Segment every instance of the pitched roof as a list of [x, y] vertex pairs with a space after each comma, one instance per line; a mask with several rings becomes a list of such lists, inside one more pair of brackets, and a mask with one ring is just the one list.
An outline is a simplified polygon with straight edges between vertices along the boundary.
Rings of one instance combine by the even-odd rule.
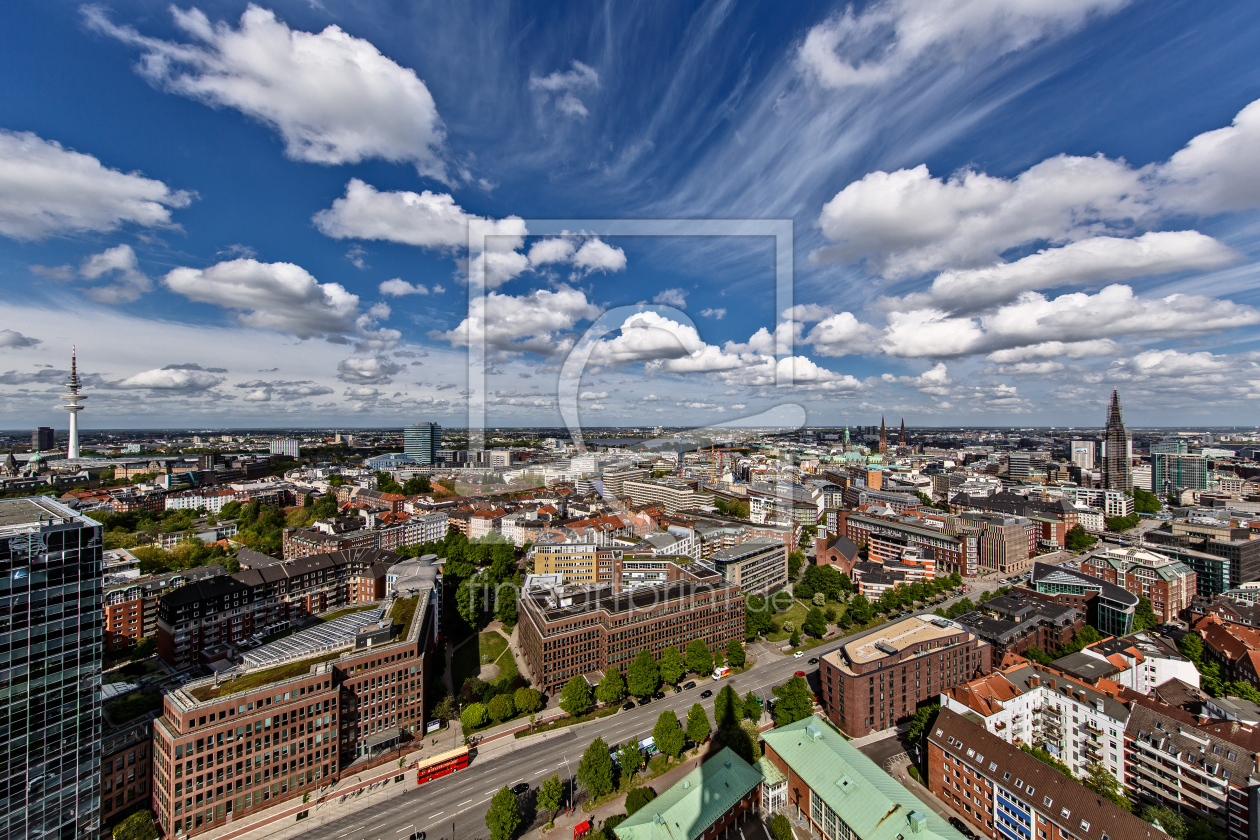
[[762, 782], [762, 773], [726, 747], [616, 827], [613, 831], [620, 840], [696, 840], [734, 805]]
[[[918, 840], [961, 840], [962, 835], [925, 804], [847, 741], [827, 723], [813, 716], [763, 734], [770, 760], [785, 764], [863, 840], [894, 840], [900, 835]], [[922, 818], [922, 831], [912, 833], [910, 827]]]
[[991, 778], [997, 772], [999, 782], [1008, 772], [1015, 785], [1005, 785], [1012, 791], [1022, 791], [1024, 796], [1033, 789], [1034, 804], [1039, 813], [1059, 825], [1061, 831], [1083, 840], [1100, 840], [1105, 836], [1113, 840], [1168, 840], [1166, 835], [1127, 811], [1096, 794], [1081, 784], [955, 712], [943, 707], [929, 735], [929, 742]]

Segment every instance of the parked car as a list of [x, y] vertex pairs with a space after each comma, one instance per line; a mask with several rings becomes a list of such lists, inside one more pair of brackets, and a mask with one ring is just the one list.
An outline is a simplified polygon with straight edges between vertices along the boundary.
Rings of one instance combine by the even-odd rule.
[[635, 708], [635, 704], [633, 700], [627, 702], [622, 706], [622, 710], [630, 710]]
[[705, 699], [712, 696], [713, 692], [707, 689], [700, 694], [701, 699]]
[[638, 699], [638, 706], [644, 706], [650, 703], [652, 698], [648, 697], [643, 697]]
[[682, 692], [683, 690], [682, 686], [680, 685], [675, 685], [673, 688], [673, 693], [677, 694]]
[[696, 682], [692, 681], [688, 681], [685, 685], [682, 686], [684, 690], [690, 690], [696, 687]]
[[666, 695], [662, 692], [658, 691], [653, 695], [653, 699], [660, 700], [665, 699]]

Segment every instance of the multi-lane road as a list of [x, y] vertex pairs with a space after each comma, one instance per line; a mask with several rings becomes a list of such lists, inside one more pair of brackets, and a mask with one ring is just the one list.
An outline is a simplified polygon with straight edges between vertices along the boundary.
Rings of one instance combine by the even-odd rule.
[[[800, 669], [815, 683], [816, 665], [808, 665], [809, 658], [817, 657], [839, 645], [840, 641], [810, 650], [801, 658], [779, 655], [771, 646], [759, 645], [749, 649], [759, 659], [755, 667], [744, 673], [719, 681], [696, 679], [696, 688], [676, 694], [667, 691], [666, 698], [568, 729], [536, 746], [475, 760], [467, 769], [416, 787], [410, 781], [390, 798], [360, 807], [344, 817], [311, 827], [302, 834], [304, 840], [407, 840], [412, 832], [425, 831], [429, 840], [469, 840], [486, 837], [485, 816], [491, 797], [503, 787], [527, 782], [531, 790], [522, 796], [531, 815], [538, 787], [544, 778], [556, 773], [564, 780], [576, 772], [583, 750], [597, 737], [602, 737], [610, 747], [649, 736], [660, 713], [673, 710], [685, 727], [686, 715], [694, 703], [702, 703], [712, 723], [717, 690], [728, 683], [742, 696], [750, 692], [764, 697]], [[982, 591], [999, 586], [998, 582], [970, 582], [965, 594], [975, 598]], [[708, 688], [715, 696], [703, 699], [699, 695]], [[545, 814], [536, 818], [535, 825], [543, 823]]]

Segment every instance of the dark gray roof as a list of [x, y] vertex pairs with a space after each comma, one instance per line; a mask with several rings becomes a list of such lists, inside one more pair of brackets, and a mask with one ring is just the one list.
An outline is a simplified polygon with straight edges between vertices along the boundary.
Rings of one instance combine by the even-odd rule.
[[1138, 596], [1120, 587], [1085, 573], [1059, 566], [1034, 561], [1030, 582], [1033, 588], [1044, 581], [1053, 581], [1057, 579], [1069, 584], [1083, 585], [1099, 590], [1101, 595], [1107, 599], [1126, 606], [1135, 608], [1139, 600]]
[[1081, 652], [1077, 652], [1053, 661], [1051, 667], [1091, 684], [1096, 684], [1099, 679], [1109, 677], [1123, 670], [1107, 661]]

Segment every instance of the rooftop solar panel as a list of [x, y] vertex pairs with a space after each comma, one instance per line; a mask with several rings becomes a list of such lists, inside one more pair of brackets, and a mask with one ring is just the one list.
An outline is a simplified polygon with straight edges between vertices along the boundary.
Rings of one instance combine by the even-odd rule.
[[248, 669], [268, 667], [295, 660], [306, 658], [353, 645], [358, 631], [365, 626], [379, 622], [385, 618], [385, 612], [382, 607], [349, 614], [304, 630], [246, 653], [241, 657]]

